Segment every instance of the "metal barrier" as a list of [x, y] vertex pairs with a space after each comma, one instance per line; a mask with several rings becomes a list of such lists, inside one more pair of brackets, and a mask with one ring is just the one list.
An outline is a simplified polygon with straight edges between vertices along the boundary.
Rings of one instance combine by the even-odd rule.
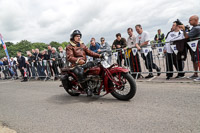
[[59, 58], [54, 61], [52, 60], [42, 60], [34, 62], [30, 62], [26, 63], [26, 68], [24, 70], [24, 74], [23, 72], [22, 74], [18, 68], [18, 65], [8, 66], [9, 65], [4, 65], [0, 66], [0, 72], [4, 74], [4, 78], [7, 79], [11, 79], [9, 78], [15, 79], [19, 77], [19, 73], [21, 73], [21, 76], [22, 78], [25, 74], [29, 80], [32, 79], [38, 79], [46, 81], [47, 80], [51, 79], [53, 80], [58, 79], [59, 75], [61, 71], [60, 68], [62, 68], [70, 64], [68, 63], [67, 63], [65, 59], [61, 58]]
[[27, 71], [29, 79], [37, 79], [35, 78], [42, 80], [48, 80], [52, 78], [54, 78], [51, 80], [55, 80], [58, 79], [61, 72], [60, 68], [66, 67], [65, 66], [69, 63], [66, 63], [66, 60], [62, 58], [57, 58], [55, 61], [51, 60], [41, 60], [37, 62], [32, 62], [28, 64], [27, 65]]
[[[161, 69], [161, 71], [159, 71], [159, 73], [177, 73], [181, 75], [181, 72], [184, 76], [184, 73], [199, 73], [200, 71], [200, 49], [198, 45], [198, 40], [193, 41], [187, 42], [187, 45], [185, 45], [184, 51], [180, 52], [178, 50], [176, 47], [175, 42], [171, 42], [169, 43], [172, 43], [171, 48], [173, 49], [173, 53], [170, 54], [164, 53], [164, 46], [157, 46], [157, 44], [154, 44], [156, 45], [152, 47], [151, 46], [152, 50], [150, 50], [147, 48], [142, 48], [142, 49], [144, 53], [140, 53], [135, 47], [131, 49], [126, 50], [122, 49], [118, 49], [112, 53], [112, 63], [118, 63], [119, 66], [121, 66], [125, 67], [129, 69], [131, 74], [136, 74], [136, 79], [138, 74], [156, 74], [158, 73], [156, 70], [155, 72], [156, 68], [157, 70]], [[196, 72], [193, 68], [193, 62], [191, 61], [194, 55], [195, 54], [196, 61], [198, 64], [198, 69]], [[185, 57], [183, 57], [182, 53], [186, 53]], [[121, 59], [123, 63], [119, 62]], [[175, 41], [179, 41], [181, 40], [179, 40]], [[168, 56], [170, 55], [171, 57]], [[154, 68], [155, 70], [153, 71]]]
[[[191, 41], [186, 44], [188, 45], [185, 45], [185, 52], [183, 52], [187, 54], [183, 57], [182, 56], [176, 47], [177, 46], [172, 43], [171, 48], [173, 49], [173, 53], [172, 54], [168, 54], [164, 53], [164, 47], [161, 45], [157, 46], [157, 44], [154, 44], [151, 51], [147, 48], [142, 48], [143, 53], [139, 53], [142, 51], [138, 51], [137, 48], [127, 49], [126, 50], [122, 49], [116, 49], [116, 50], [112, 52], [112, 56], [111, 64], [116, 63], [117, 63], [121, 66], [125, 67], [130, 70], [130, 74], [135, 75], [135, 79], [136, 78], [142, 74], [159, 74], [163, 73], [168, 74], [178, 73], [180, 75], [184, 75], [184, 73], [199, 73], [200, 71], [200, 58], [199, 56], [200, 50], [198, 42], [200, 40], [194, 40], [196, 41]], [[29, 62], [27, 65], [25, 73], [26, 71], [29, 80], [30, 79], [36, 79], [47, 80], [51, 79], [53, 80], [58, 78], [60, 73], [60, 68], [67, 66], [68, 64], [65, 59], [61, 58], [59, 58], [54, 61], [50, 60], [42, 60], [35, 62]], [[14, 76], [17, 77], [19, 72], [16, 65], [15, 65], [10, 68], [7, 66], [0, 66], [0, 70], [6, 75], [12, 77], [13, 77], [12, 71], [14, 72]], [[194, 60], [195, 57], [196, 63], [198, 63], [198, 69], [196, 72], [193, 68], [193, 62], [190, 60]], [[88, 57], [88, 61], [94, 60], [90, 57]]]

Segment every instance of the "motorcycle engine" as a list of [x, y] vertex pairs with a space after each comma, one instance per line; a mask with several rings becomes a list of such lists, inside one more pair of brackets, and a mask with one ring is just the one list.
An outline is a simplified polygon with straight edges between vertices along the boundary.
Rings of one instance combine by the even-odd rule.
[[89, 88], [93, 90], [98, 89], [100, 86], [100, 77], [98, 76], [93, 76], [89, 75], [88, 77], [87, 75], [87, 79], [86, 82]]

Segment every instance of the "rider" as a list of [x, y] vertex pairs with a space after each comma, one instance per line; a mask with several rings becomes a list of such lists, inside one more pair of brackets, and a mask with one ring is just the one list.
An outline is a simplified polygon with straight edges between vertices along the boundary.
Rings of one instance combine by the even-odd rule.
[[[103, 56], [102, 55], [95, 53], [88, 49], [81, 40], [82, 35], [80, 31], [78, 30], [73, 30], [70, 36], [70, 44], [66, 47], [66, 51], [67, 59], [71, 64], [71, 67], [74, 67], [73, 71], [76, 75], [78, 78], [78, 80], [81, 84], [84, 80], [84, 69], [94, 66], [90, 63], [92, 62], [86, 64], [87, 59], [86, 56], [87, 55], [91, 56], [95, 58], [99, 58]], [[91, 90], [87, 89], [86, 91], [88, 95], [89, 96], [93, 95], [92, 94]]]

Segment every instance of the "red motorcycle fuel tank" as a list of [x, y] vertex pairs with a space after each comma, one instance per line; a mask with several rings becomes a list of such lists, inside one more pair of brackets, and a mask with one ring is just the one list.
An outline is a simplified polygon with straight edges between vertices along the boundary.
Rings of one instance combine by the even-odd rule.
[[90, 75], [99, 75], [101, 70], [100, 67], [96, 67], [98, 66], [94, 67], [93, 67], [88, 70], [87, 74]]

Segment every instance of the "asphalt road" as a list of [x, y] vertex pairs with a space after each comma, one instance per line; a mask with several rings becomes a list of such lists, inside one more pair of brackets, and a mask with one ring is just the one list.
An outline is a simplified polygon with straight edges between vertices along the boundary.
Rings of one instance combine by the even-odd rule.
[[67, 94], [63, 88], [59, 87], [60, 83], [59, 81], [54, 82], [52, 81], [45, 82], [39, 81], [34, 81], [23, 83], [16, 81], [0, 81], [0, 121], [6, 123], [10, 128], [15, 130], [19, 133], [74, 133], [78, 132], [91, 133], [145, 133], [188, 133], [200, 133], [200, 84], [188, 83], [167, 83], [137, 82], [137, 92], [135, 97], [128, 102], [120, 101], [109, 95], [101, 98], [95, 97], [89, 98], [84, 95], [77, 97], [72, 97]]

